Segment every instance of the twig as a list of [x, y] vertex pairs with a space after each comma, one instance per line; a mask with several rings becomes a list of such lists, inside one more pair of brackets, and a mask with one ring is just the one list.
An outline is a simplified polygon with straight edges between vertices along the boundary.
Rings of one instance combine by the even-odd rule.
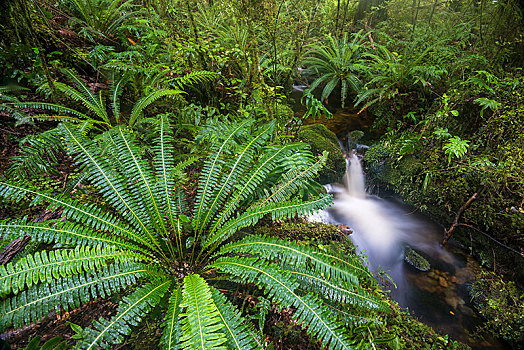
[[483, 188], [482, 189], [475, 192], [468, 200], [465, 204], [460, 207], [451, 226], [448, 230], [444, 229], [444, 235], [443, 239], [441, 243], [443, 245], [445, 245], [450, 238], [452, 234], [459, 225], [459, 221], [464, 212], [469, 206], [472, 202], [476, 200], [480, 192]]
[[488, 234], [471, 225], [462, 223], [461, 223], [457, 225], [460, 226], [462, 226], [470, 228], [481, 234], [485, 236], [496, 243], [505, 248], [521, 256], [522, 257], [524, 257], [524, 253], [518, 251], [510, 247], [494, 238]]

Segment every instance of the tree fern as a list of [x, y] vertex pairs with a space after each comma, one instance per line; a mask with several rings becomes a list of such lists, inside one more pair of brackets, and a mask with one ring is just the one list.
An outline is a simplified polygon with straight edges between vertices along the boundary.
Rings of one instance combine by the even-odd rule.
[[270, 145], [274, 124], [258, 126], [249, 118], [240, 123], [223, 123], [224, 130], [208, 137], [211, 147], [203, 165], [193, 208], [185, 208], [184, 191], [177, 180], [184, 169], [199, 158], [189, 159], [175, 165], [172, 124], [162, 116], [156, 126], [152, 160], [128, 127], [119, 126], [105, 132], [94, 141], [70, 124], [61, 124], [58, 129], [64, 148], [75, 161], [88, 182], [95, 187], [109, 208], [79, 202], [66, 196], [53, 196], [13, 182], [0, 182], [0, 195], [15, 202], [31, 200], [30, 204], [62, 209], [62, 219], [33, 224], [25, 218], [0, 221], [0, 233], [3, 238], [30, 235], [33, 241], [53, 244], [52, 249], [31, 254], [15, 263], [0, 267], [0, 293], [7, 298], [0, 302], [0, 329], [38, 321], [52, 310], [70, 310], [96, 298], [126, 291], [116, 313], [111, 319], [99, 319], [83, 332], [84, 337], [75, 346], [80, 349], [108, 348], [123, 341], [133, 328], [154, 309], [165, 308], [161, 346], [166, 349], [250, 349], [262, 347], [254, 329], [222, 292], [224, 285], [219, 281], [228, 280], [226, 288], [236, 283], [252, 283], [279, 306], [296, 310], [293, 317], [305, 326], [308, 333], [320, 340], [329, 348], [343, 349], [351, 346], [350, 334], [339, 321], [348, 319], [344, 314], [350, 305], [353, 310], [364, 309], [367, 314], [383, 310], [380, 300], [362, 288], [359, 282], [371, 276], [356, 258], [344, 258], [291, 242], [260, 236], [248, 236], [240, 240], [233, 240], [234, 234], [243, 228], [254, 225], [266, 215], [275, 220], [305, 215], [330, 205], [331, 196], [314, 192], [306, 198], [298, 193], [308, 185], [325, 161], [326, 154], [316, 161], [304, 144]]

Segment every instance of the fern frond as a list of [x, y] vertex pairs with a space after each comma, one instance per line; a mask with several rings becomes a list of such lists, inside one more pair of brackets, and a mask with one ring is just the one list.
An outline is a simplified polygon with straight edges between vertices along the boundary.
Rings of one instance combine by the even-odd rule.
[[47, 284], [41, 284], [0, 303], [0, 329], [5, 329], [10, 326], [19, 327], [26, 323], [35, 322], [39, 320], [54, 308], [60, 306], [67, 311], [73, 308], [78, 307], [100, 296], [111, 295], [136, 282], [138, 277], [146, 277], [150, 272], [147, 266], [135, 263], [128, 263], [105, 266], [100, 273], [94, 273], [73, 275]]
[[226, 335], [227, 341], [226, 345], [228, 349], [234, 349], [245, 350], [258, 348], [262, 348], [258, 343], [255, 333], [245, 324], [245, 319], [241, 316], [239, 311], [227, 300], [223, 294], [213, 287], [210, 287], [211, 293], [213, 298], [213, 302], [218, 311], [218, 314], [224, 327], [223, 329]]
[[243, 183], [241, 188], [233, 192], [232, 196], [228, 199], [225, 209], [221, 210], [212, 225], [209, 231], [212, 234], [228, 220], [241, 203], [254, 193], [258, 188], [258, 187], [277, 166], [280, 166], [279, 161], [284, 158], [304, 147], [302, 144], [289, 144], [272, 151], [265, 153], [258, 161], [256, 165], [249, 174], [243, 177]]
[[55, 279], [59, 279], [74, 274], [95, 270], [100, 268], [110, 260], [121, 261], [142, 261], [146, 260], [143, 255], [129, 251], [120, 251], [110, 247], [102, 247], [89, 248], [77, 246], [73, 251], [68, 249], [36, 252], [34, 255], [28, 255], [17, 261], [16, 264], [10, 263], [0, 266], [0, 296], [4, 296], [12, 292], [16, 294], [26, 286], [30, 288], [40, 282], [49, 282]]
[[182, 290], [179, 286], [177, 289], [172, 292], [169, 302], [163, 325], [164, 326], [164, 330], [160, 341], [160, 345], [166, 350], [176, 350], [180, 349], [180, 344], [179, 344], [181, 332], [181, 327], [179, 317], [181, 309], [180, 305], [182, 298]]
[[120, 98], [122, 94], [124, 87], [128, 80], [126, 76], [124, 76], [117, 78], [116, 70], [113, 70], [112, 74], [112, 78], [110, 79], [109, 86], [109, 91], [111, 98], [111, 102], [113, 114], [117, 124], [121, 123], [120, 122]]
[[54, 205], [58, 205], [64, 208], [63, 214], [71, 220], [84, 223], [96, 230], [109, 230], [121, 236], [129, 235], [133, 238], [134, 234], [130, 228], [122, 223], [107, 212], [103, 212], [100, 208], [93, 204], [89, 205], [83, 205], [75, 201], [64, 198], [55, 198], [42, 193], [39, 193], [32, 190], [4, 182], [0, 182], [0, 197], [2, 197], [18, 202], [25, 198], [26, 195], [31, 194], [36, 196], [31, 203], [33, 205], [46, 201], [50, 202]]
[[130, 115], [129, 122], [129, 126], [133, 126], [137, 121], [141, 115], [144, 109], [152, 103], [161, 98], [167, 96], [173, 96], [185, 93], [181, 90], [169, 89], [162, 89], [153, 92], [137, 101], [132, 110]]
[[28, 88], [16, 85], [3, 85], [5, 86], [0, 86], [0, 94], [2, 94], [19, 91], [27, 91], [31, 89], [28, 89]]
[[282, 202], [286, 200], [297, 191], [306, 183], [312, 180], [322, 168], [327, 160], [328, 152], [324, 151], [322, 155], [318, 161], [309, 167], [302, 167], [293, 169], [282, 176], [282, 178], [276, 185], [272, 187], [267, 195], [258, 202], [252, 205], [255, 206], [263, 206], [268, 203], [275, 203]]
[[53, 174], [58, 174], [53, 168], [57, 161], [56, 152], [62, 149], [62, 144], [58, 133], [56, 129], [52, 129], [35, 135], [29, 135], [20, 141], [20, 147], [19, 151], [20, 155], [12, 157], [13, 163], [7, 171], [7, 177], [14, 179], [25, 179], [29, 177], [41, 175], [46, 173]]
[[189, 73], [182, 77], [175, 79], [174, 84], [181, 90], [186, 91], [190, 87], [195, 88], [195, 84], [201, 84], [207, 82], [211, 83], [220, 77], [220, 73], [207, 71], [194, 71]]
[[166, 115], [160, 116], [160, 121], [158, 129], [158, 137], [155, 143], [153, 164], [155, 168], [157, 176], [157, 185], [155, 191], [155, 197], [158, 198], [164, 211], [167, 212], [168, 217], [171, 227], [175, 228], [175, 217], [176, 213], [173, 195], [173, 190], [175, 187], [175, 181], [173, 172], [175, 165], [173, 160], [174, 152], [174, 145], [173, 147], [174, 138], [172, 132], [172, 128]]
[[198, 205], [204, 205], [203, 209], [198, 208], [198, 212], [202, 212], [202, 219], [196, 223], [196, 232], [204, 229], [209, 223], [232, 190], [241, 176], [251, 164], [256, 150], [260, 148], [267, 140], [271, 135], [274, 128], [274, 123], [270, 123], [264, 129], [247, 142], [241, 145], [235, 156], [231, 161], [224, 164], [225, 175], [221, 178], [210, 202], [199, 202]]
[[[148, 221], [154, 229], [146, 231], [150, 236], [150, 232], [156, 231], [161, 232], [167, 237], [168, 233], [164, 223], [162, 211], [166, 208], [160, 208], [160, 204], [157, 200], [154, 192], [156, 179], [153, 175], [151, 167], [142, 157], [143, 151], [135, 141], [129, 138], [122, 127], [116, 127], [107, 134], [111, 141], [115, 152], [118, 156], [120, 163], [121, 170], [126, 176], [134, 180], [128, 187], [132, 195], [141, 206], [146, 206], [147, 216], [143, 211], [140, 215], [147, 218]], [[156, 238], [151, 236], [152, 240]]]
[[212, 295], [208, 285], [199, 275], [193, 274], [185, 277], [182, 294], [183, 298], [181, 306], [183, 310], [182, 317], [182, 326], [183, 336], [180, 338], [183, 349], [219, 350], [225, 350], [224, 344], [226, 341], [225, 335], [220, 332], [224, 326], [221, 324], [218, 310], [212, 300]]
[[111, 348], [110, 344], [119, 344], [124, 340], [123, 336], [129, 334], [131, 330], [130, 326], [135, 326], [139, 324], [140, 320], [148, 314], [155, 306], [159, 304], [161, 299], [168, 289], [171, 284], [171, 280], [166, 280], [161, 283], [147, 284], [135, 290], [131, 295], [124, 297], [122, 302], [117, 309], [117, 314], [109, 321], [103, 318], [93, 322], [94, 324], [94, 329], [86, 328], [83, 334], [83, 339], [77, 343], [77, 348], [86, 349], [97, 349], [101, 347], [107, 349]]
[[326, 347], [330, 349], [353, 349], [347, 337], [342, 330], [342, 325], [335, 321], [326, 307], [317, 298], [312, 295], [300, 295], [297, 293], [298, 283], [287, 275], [280, 273], [276, 266], [263, 263], [252, 258], [230, 257], [224, 257], [219, 259], [211, 265], [223, 272], [231, 274], [248, 283], [254, 283], [263, 287], [270, 298], [279, 302], [282, 307], [291, 307], [296, 308], [293, 318], [303, 322], [307, 325], [306, 331], [321, 340]]
[[292, 218], [296, 216], [306, 216], [320, 209], [328, 207], [332, 203], [332, 199], [330, 195], [325, 195], [319, 198], [305, 202], [297, 200], [286, 201], [278, 203], [270, 203], [263, 206], [252, 207], [241, 213], [237, 214], [236, 218], [228, 220], [220, 229], [206, 239], [205, 246], [216, 246], [227, 239], [234, 233], [240, 229], [246, 227], [256, 224], [264, 215], [271, 214], [272, 220]]
[[205, 161], [199, 180], [199, 184], [195, 201], [195, 206], [193, 212], [194, 218], [192, 222], [195, 229], [199, 228], [202, 221], [202, 217], [207, 204], [211, 201], [214, 188], [218, 181], [224, 162], [222, 158], [225, 151], [229, 143], [236, 134], [252, 122], [252, 120], [247, 119], [229, 130], [220, 144], [214, 145], [211, 152], [212, 156]]
[[313, 272], [295, 265], [292, 269], [286, 269], [300, 284], [301, 289], [307, 292], [312, 292], [334, 302], [351, 304], [360, 308], [382, 312], [386, 312], [389, 310], [386, 304], [377, 297], [357, 285], [353, 285], [348, 283], [341, 283], [335, 279], [331, 279], [327, 276], [322, 275], [315, 271]]
[[147, 214], [146, 209], [136, 204], [136, 198], [131, 195], [127, 189], [125, 183], [127, 179], [125, 179], [113, 170], [110, 164], [105, 159], [98, 156], [96, 146], [89, 147], [90, 143], [82, 136], [74, 132], [71, 127], [61, 123], [60, 127], [66, 139], [68, 146], [68, 153], [72, 154], [76, 154], [76, 159], [85, 169], [89, 180], [93, 183], [108, 202], [123, 213], [130, 212], [129, 219], [136, 229], [128, 233], [139, 242], [160, 252], [162, 252], [157, 239], [152, 233], [152, 228], [150, 224], [150, 218]]
[[236, 253], [245, 253], [254, 254], [269, 260], [278, 260], [285, 261], [285, 264], [291, 266], [303, 266], [310, 265], [315, 269], [317, 274], [329, 278], [333, 278], [351, 283], [358, 286], [359, 282], [358, 277], [368, 278], [372, 278], [372, 274], [356, 257], [348, 256], [343, 259], [322, 252], [309, 246], [297, 244], [289, 241], [271, 237], [251, 235], [237, 242], [230, 243], [222, 247], [219, 254]]
[[85, 83], [70, 69], [63, 70], [70, 80], [74, 83], [78, 90], [64, 84], [56, 82], [54, 83], [55, 87], [72, 99], [80, 102], [86, 106], [90, 110], [106, 123], [111, 124], [105, 107], [101, 99], [98, 99]]
[[[60, 115], [70, 115], [75, 117], [80, 120], [86, 120], [93, 119], [86, 115], [76, 110], [59, 105], [50, 103], [40, 102], [23, 102], [19, 103], [13, 104], [14, 107], [19, 108], [27, 108], [47, 110], [54, 112]], [[110, 125], [103, 121], [99, 121], [93, 120], [94, 123], [98, 123], [104, 125]], [[38, 118], [38, 114], [37, 116], [30, 116], [27, 118]]]

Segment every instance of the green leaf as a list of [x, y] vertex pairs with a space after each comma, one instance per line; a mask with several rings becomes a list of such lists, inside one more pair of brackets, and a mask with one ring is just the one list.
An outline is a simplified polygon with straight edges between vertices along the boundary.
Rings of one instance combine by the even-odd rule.
[[225, 335], [221, 332], [224, 326], [220, 322], [219, 312], [216, 306], [213, 302], [212, 295], [208, 285], [198, 274], [189, 275], [184, 278], [184, 284], [182, 293], [183, 299], [181, 306], [183, 310], [182, 316], [182, 327], [183, 335], [181, 339], [183, 349], [218, 350], [225, 350], [226, 346], [223, 346], [226, 341]]
[[147, 315], [155, 306], [159, 304], [162, 297], [167, 291], [171, 283], [170, 279], [154, 284], [147, 284], [135, 290], [131, 295], [124, 297], [122, 303], [118, 306], [117, 314], [108, 321], [102, 318], [94, 322], [94, 329], [88, 328], [84, 329], [84, 339], [76, 344], [78, 348], [87, 349], [97, 349], [101, 347], [108, 349], [110, 348], [109, 344], [120, 344], [123, 340], [123, 335], [128, 335], [131, 331], [130, 326], [135, 326], [139, 324], [141, 319]]

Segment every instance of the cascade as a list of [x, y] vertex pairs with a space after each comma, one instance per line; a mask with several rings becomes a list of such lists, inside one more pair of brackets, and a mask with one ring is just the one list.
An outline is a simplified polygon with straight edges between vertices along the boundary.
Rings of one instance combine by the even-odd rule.
[[[358, 154], [355, 150], [348, 152], [344, 150], [347, 165], [342, 184], [330, 184], [325, 186], [326, 190], [333, 195], [333, 206], [308, 217], [310, 221], [349, 226], [353, 232], [350, 236], [359, 253], [366, 257], [367, 264], [373, 272], [386, 271], [395, 284], [386, 284], [385, 288], [391, 290], [391, 295], [400, 305], [411, 310], [426, 323], [451, 335], [456, 339], [469, 343], [475, 349], [502, 349], [497, 345], [493, 344], [489, 346], [485, 344], [479, 347], [469, 337], [466, 329], [472, 330], [479, 321], [468, 301], [467, 285], [473, 277], [465, 263], [439, 245], [441, 230], [434, 224], [395, 201], [384, 199], [366, 192], [365, 177]], [[431, 270], [427, 272], [418, 271], [404, 261], [404, 249], [419, 251], [431, 262]]]

